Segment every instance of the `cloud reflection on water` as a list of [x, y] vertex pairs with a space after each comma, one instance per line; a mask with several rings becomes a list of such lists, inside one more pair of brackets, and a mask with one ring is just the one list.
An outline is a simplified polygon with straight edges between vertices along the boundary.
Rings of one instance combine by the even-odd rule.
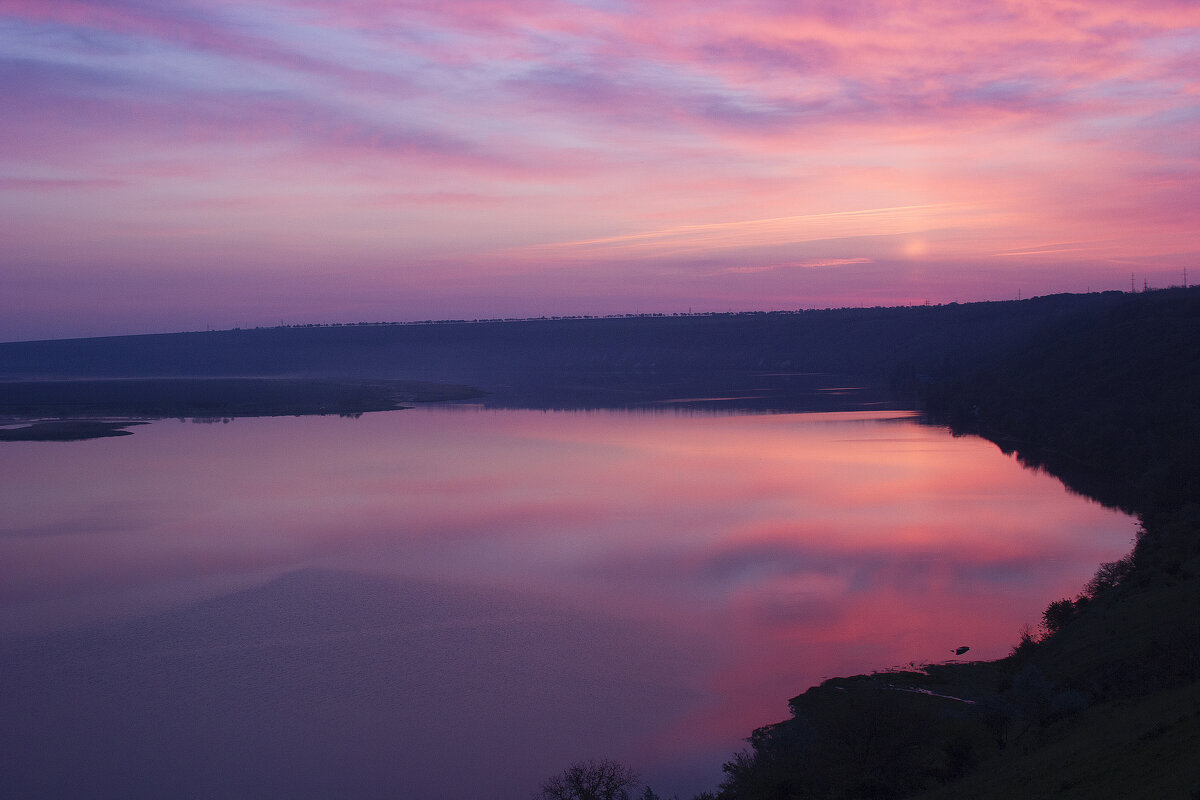
[[[1134, 528], [1127, 517], [1070, 494], [1052, 479], [1023, 469], [993, 446], [888, 414], [733, 416], [512, 411], [458, 413], [421, 409], [348, 420], [328, 418], [242, 420], [223, 426], [152, 424], [131, 437], [63, 445], [14, 444], [0, 452], [6, 522], [0, 532], [1, 629], [48, 630], [99, 618], [158, 612], [308, 567], [369, 573], [450, 598], [467, 591], [481, 608], [501, 597], [507, 612], [458, 648], [431, 650], [428, 674], [445, 676], [440, 698], [493, 686], [483, 730], [452, 734], [484, 737], [491, 747], [526, 747], [511, 717], [557, 731], [586, 757], [601, 751], [636, 762], [651, 776], [673, 774], [708, 753], [711, 773], [753, 727], [785, 715], [785, 700], [823, 677], [949, 657], [951, 648], [968, 643], [981, 659], [1003, 655], [1049, 600], [1076, 592], [1098, 563], [1127, 551]], [[624, 664], [616, 673], [588, 669], [577, 686], [546, 684], [550, 661], [572, 658], [568, 628], [585, 618], [595, 648]], [[540, 690], [602, 701], [609, 723], [581, 727], [579, 702], [531, 702]], [[525, 649], [546, 646], [541, 654], [503, 655], [519, 620]], [[381, 736], [448, 736], [443, 723], [424, 731], [387, 729]], [[255, 640], [230, 633], [230, 652]]]

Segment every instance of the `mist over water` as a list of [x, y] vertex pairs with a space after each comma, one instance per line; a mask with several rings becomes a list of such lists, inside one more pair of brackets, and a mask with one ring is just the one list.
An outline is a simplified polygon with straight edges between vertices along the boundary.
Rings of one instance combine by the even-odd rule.
[[1128, 552], [1134, 528], [1131, 518], [1069, 493], [1053, 478], [1026, 470], [987, 442], [920, 425], [906, 412], [746, 415], [424, 408], [345, 419], [321, 417], [240, 420], [211, 426], [159, 421], [123, 438], [71, 443], [11, 443], [0, 450], [0, 666], [0, 743], [22, 766], [0, 779], [0, 793], [26, 796], [461, 797], [526, 798], [544, 777], [579, 758], [610, 757], [628, 762], [665, 797], [715, 787], [724, 761], [754, 727], [786, 716], [786, 700], [824, 677], [951, 658], [953, 647], [971, 645], [970, 658], [1002, 657], [1050, 600], [1075, 594], [1099, 564]]

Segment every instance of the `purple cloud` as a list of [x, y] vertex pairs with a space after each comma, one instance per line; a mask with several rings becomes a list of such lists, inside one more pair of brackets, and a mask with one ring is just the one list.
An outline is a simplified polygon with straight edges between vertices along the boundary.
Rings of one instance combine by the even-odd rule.
[[[712, 302], [744, 305], [925, 299], [916, 276], [972, 263], [959, 287], [1008, 292], [1003, 277], [1028, 268], [1041, 279], [1019, 278], [1028, 291], [1057, 288], [1074, 276], [1116, 273], [1115, 262], [1147, 256], [1165, 263], [1194, 254], [1197, 97], [1200, 9], [1188, 2], [1066, 2], [789, 3], [771, 0], [700, 5], [654, 0], [636, 4], [545, 0], [383, 3], [379, 0], [154, 3], [147, 0], [4, 0], [0, 5], [0, 174], [10, 270], [17, 253], [40, 253], [60, 270], [72, 267], [67, 249], [52, 256], [45, 232], [63, 226], [76, 238], [70, 252], [117, 264], [135, 247], [119, 233], [159, 242], [146, 260], [177, 264], [174, 231], [199, 231], [229, 259], [251, 265], [297, 247], [316, 260], [318, 239], [337, 243], [347, 269], [373, 281], [389, 263], [398, 286], [436, 264], [457, 263], [474, 293], [514, 293], [515, 274], [544, 310], [599, 295], [638, 309], [677, 295], [676, 309]], [[840, 216], [878, 209], [928, 207], [954, 212], [916, 213], [850, 229]], [[746, 268], [844, 259], [847, 269], [815, 271]], [[810, 218], [794, 235], [778, 227], [736, 228], [745, 221]], [[1046, 242], [1087, 242], [1084, 249], [1051, 259]], [[603, 240], [626, 244], [587, 252], [559, 245]], [[119, 201], [96, 202], [98, 191], [121, 195]]]

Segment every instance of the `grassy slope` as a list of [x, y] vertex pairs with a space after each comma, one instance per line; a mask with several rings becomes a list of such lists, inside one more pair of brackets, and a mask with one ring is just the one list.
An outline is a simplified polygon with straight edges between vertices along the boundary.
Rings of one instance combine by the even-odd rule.
[[918, 797], [924, 800], [957, 800], [961, 798], [996, 800], [1055, 798], [1059, 800], [1089, 800], [1103, 798], [1194, 798], [1200, 779], [1200, 683], [1183, 687], [1102, 704], [1052, 726], [1028, 742], [984, 763], [969, 777]]
[[1148, 586], [1098, 603], [1041, 646], [1033, 659], [1059, 680], [1085, 686], [1110, 681], [1116, 685], [1101, 687], [1110, 698], [1029, 734], [985, 761], [967, 778], [918, 797], [933, 800], [967, 797], [986, 798], [1043, 797], [1078, 798], [1145, 798], [1192, 797], [1200, 787], [1200, 639], [1196, 614], [1200, 609], [1200, 559], [1194, 558], [1185, 565], [1186, 575], [1166, 586], [1157, 573]]

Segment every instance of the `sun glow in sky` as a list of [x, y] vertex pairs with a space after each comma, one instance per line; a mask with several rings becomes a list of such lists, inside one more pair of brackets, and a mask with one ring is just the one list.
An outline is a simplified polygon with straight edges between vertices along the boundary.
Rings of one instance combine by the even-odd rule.
[[1003, 299], [1053, 292], [1128, 288], [1131, 272], [1154, 287], [1180, 283], [1188, 265], [1200, 276], [1200, 8], [1193, 0], [820, 0], [683, 3], [677, 0], [241, 1], [213, 0], [0, 0], [0, 340], [309, 322], [790, 308]]

